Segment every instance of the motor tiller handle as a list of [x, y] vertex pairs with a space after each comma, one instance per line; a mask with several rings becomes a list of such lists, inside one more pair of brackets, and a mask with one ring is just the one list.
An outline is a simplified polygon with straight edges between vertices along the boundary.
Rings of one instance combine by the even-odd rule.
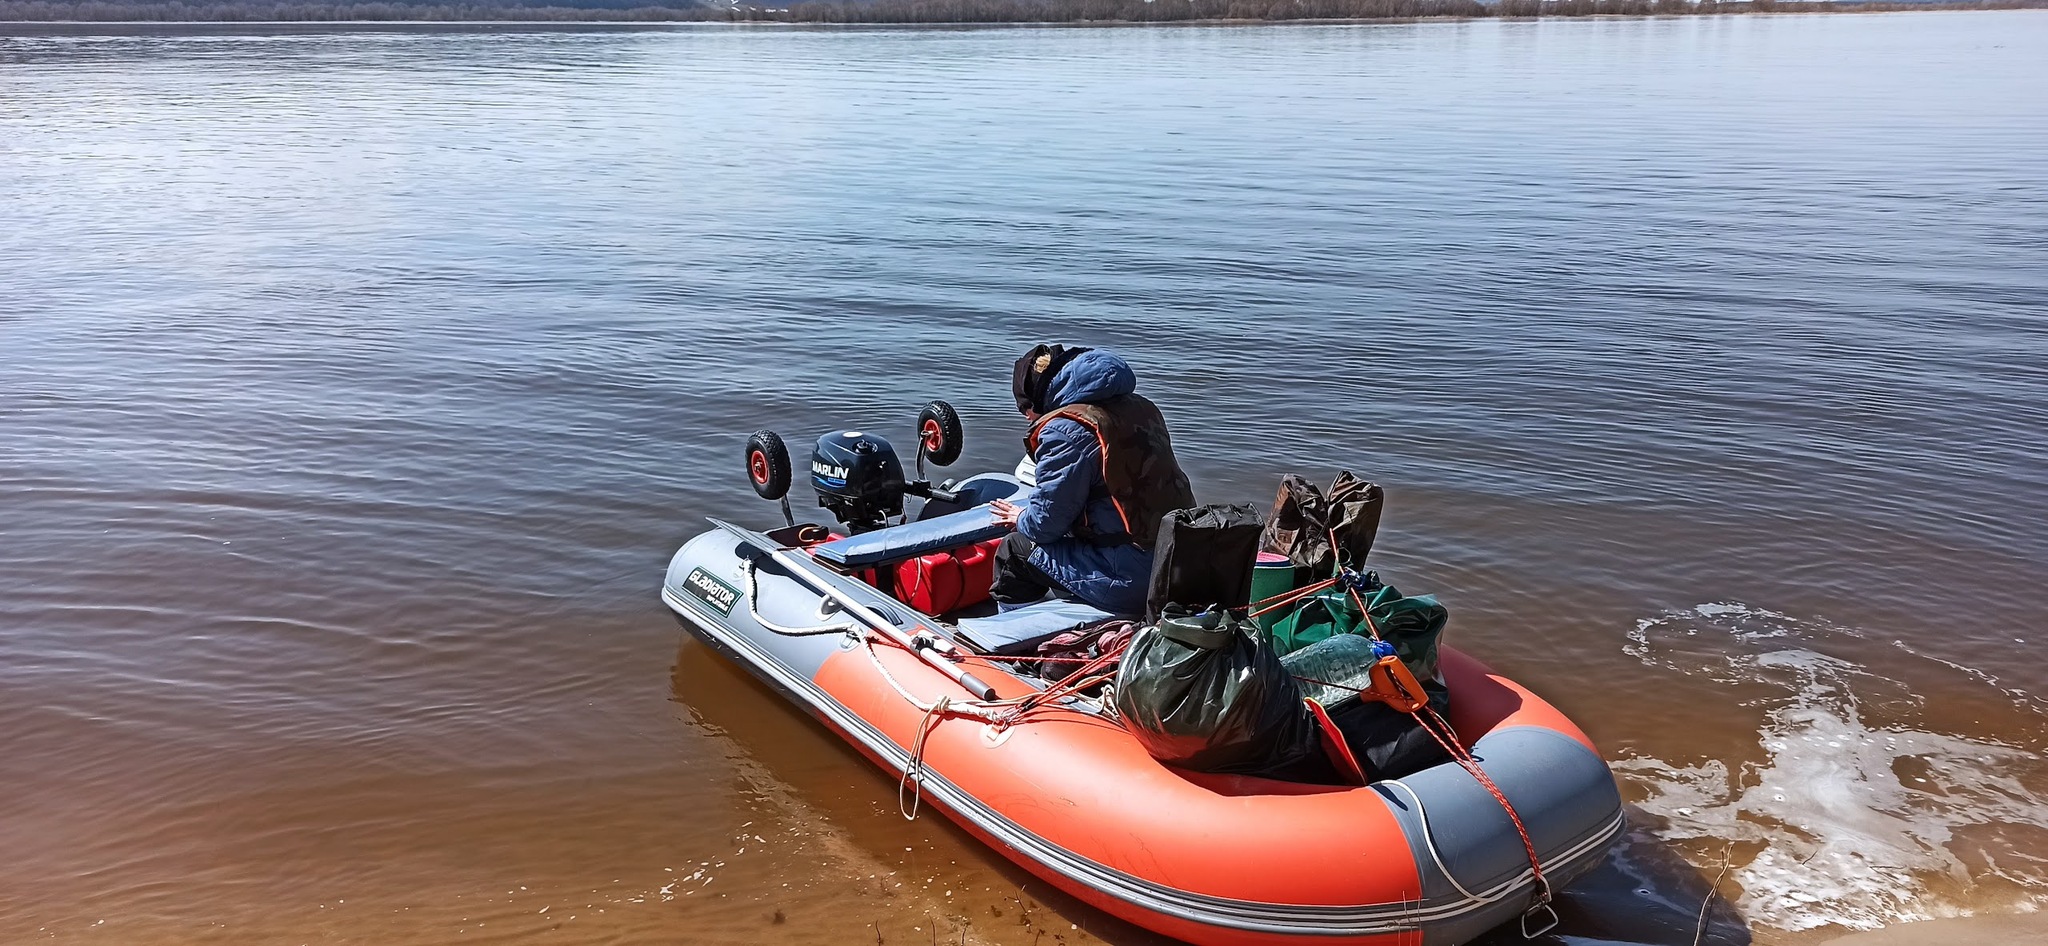
[[920, 496], [938, 502], [956, 504], [960, 502], [961, 496], [957, 491], [940, 488], [924, 481], [918, 481], [906, 485], [906, 492], [912, 495]]

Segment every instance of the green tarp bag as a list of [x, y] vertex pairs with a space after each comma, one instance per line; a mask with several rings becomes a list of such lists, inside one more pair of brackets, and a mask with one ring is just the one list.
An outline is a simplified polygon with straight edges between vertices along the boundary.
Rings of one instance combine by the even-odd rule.
[[1159, 624], [1138, 630], [1122, 657], [1111, 698], [1121, 722], [1156, 760], [1198, 771], [1235, 773], [1280, 778], [1321, 756], [1318, 730], [1297, 686], [1255, 624], [1243, 618], [1214, 611], [1189, 617], [1171, 611]]
[[[1448, 618], [1447, 610], [1431, 595], [1405, 597], [1393, 586], [1381, 585], [1376, 591], [1360, 593], [1382, 637], [1393, 645], [1398, 656], [1419, 681], [1437, 680], [1439, 643]], [[1371, 636], [1349, 591], [1331, 591], [1312, 596], [1273, 624], [1271, 635], [1276, 653], [1285, 655], [1341, 633]]]

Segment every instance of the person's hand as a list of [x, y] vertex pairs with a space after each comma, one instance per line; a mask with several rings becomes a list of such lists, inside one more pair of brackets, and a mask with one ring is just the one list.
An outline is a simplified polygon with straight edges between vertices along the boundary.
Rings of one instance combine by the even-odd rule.
[[1021, 507], [1004, 500], [999, 499], [991, 502], [990, 507], [993, 517], [993, 521], [997, 524], [1014, 528], [1021, 512]]

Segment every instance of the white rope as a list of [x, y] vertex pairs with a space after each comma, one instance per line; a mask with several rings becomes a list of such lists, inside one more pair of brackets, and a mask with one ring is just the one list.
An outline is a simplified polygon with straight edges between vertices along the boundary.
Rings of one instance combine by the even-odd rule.
[[[1486, 895], [1476, 894], [1464, 887], [1450, 871], [1440, 855], [1431, 832], [1425, 807], [1419, 795], [1413, 788], [1398, 780], [1386, 779], [1373, 784], [1397, 786], [1413, 801], [1421, 827], [1425, 844], [1435, 865], [1450, 884], [1470, 902], [1481, 905], [1490, 904], [1503, 899], [1520, 888], [1525, 881], [1533, 881], [1536, 875], [1534, 870], [1525, 869], [1497, 886], [1492, 893]], [[1550, 859], [1546, 867], [1553, 867], [1582, 852], [1588, 842], [1582, 842], [1577, 848], [1563, 852]]]
[[[921, 791], [924, 769], [923, 759], [928, 735], [935, 727], [936, 722], [942, 720], [950, 701], [949, 697], [941, 696], [925, 713], [920, 722], [912, 744], [910, 758], [899, 781], [899, 812], [907, 821], [915, 819], [921, 804]], [[906, 788], [911, 792], [911, 803], [906, 807], [903, 800]]]
[[859, 626], [849, 622], [800, 628], [782, 625], [770, 620], [761, 614], [757, 607], [758, 591], [755, 565], [748, 561], [743, 569], [750, 616], [764, 628], [774, 633], [786, 636], [813, 636], [829, 634], [847, 634], [858, 630]]
[[[922, 701], [912, 694], [898, 681], [881, 660], [874, 646], [876, 640], [872, 635], [864, 639], [867, 652], [877, 671], [882, 677], [906, 702], [923, 711], [930, 712], [938, 703]], [[997, 718], [992, 711], [994, 707], [1004, 703], [986, 703], [978, 701], [953, 701], [948, 697], [943, 696], [938, 699], [948, 704], [947, 712], [951, 715], [964, 716], [994, 722]]]
[[1432, 836], [1425, 807], [1418, 793], [1401, 781], [1387, 778], [1379, 783], [1398, 787], [1413, 800], [1426, 847], [1440, 872], [1458, 892], [1472, 902], [1480, 904], [1490, 903], [1502, 898], [1514, 885], [1510, 885], [1491, 897], [1482, 897], [1466, 889], [1451, 872], [1440, 856]]

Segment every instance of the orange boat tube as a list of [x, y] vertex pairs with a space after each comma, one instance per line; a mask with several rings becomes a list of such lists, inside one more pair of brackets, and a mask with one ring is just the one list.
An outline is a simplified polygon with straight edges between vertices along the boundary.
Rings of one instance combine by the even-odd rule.
[[[1459, 944], [1503, 923], [1555, 921], [1546, 911], [1528, 914], [1538, 887], [1524, 843], [1505, 809], [1471, 773], [1453, 763], [1361, 787], [1314, 785], [1183, 771], [1162, 765], [1093, 701], [1070, 697], [1013, 718], [1003, 710], [1046, 686], [980, 646], [971, 622], [950, 625], [911, 609], [809, 550], [791, 549], [789, 530], [763, 534], [720, 523], [679, 550], [669, 566], [662, 597], [690, 630], [792, 699], [905, 784], [907, 790], [1030, 872], [1107, 912], [1143, 927], [1203, 946], [1276, 946], [1280, 944]], [[1584, 734], [1558, 710], [1470, 657], [1446, 647], [1441, 668], [1453, 696], [1451, 722], [1484, 771], [1519, 812], [1549, 886], [1558, 889], [1599, 862], [1623, 825], [1622, 809], [1612, 774]]]

